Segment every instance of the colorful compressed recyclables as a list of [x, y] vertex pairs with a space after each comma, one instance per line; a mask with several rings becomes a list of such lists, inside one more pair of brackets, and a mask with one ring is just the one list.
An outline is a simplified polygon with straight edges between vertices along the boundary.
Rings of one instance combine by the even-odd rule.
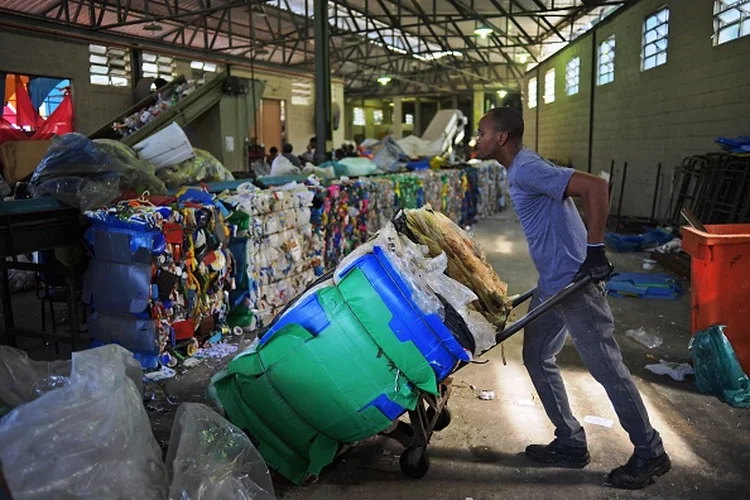
[[337, 286], [329, 280], [313, 287], [279, 317], [255, 347], [238, 356], [212, 382], [213, 389], [230, 420], [253, 437], [268, 466], [297, 484], [318, 473], [335, 458], [341, 444], [354, 442], [384, 431], [404, 412], [415, 407], [420, 391], [436, 394], [438, 382], [446, 377], [460, 361], [469, 361], [469, 356], [435, 314], [424, 314], [416, 304], [407, 286], [382, 250], [375, 246], [373, 252], [356, 259], [344, 272]]
[[229, 314], [229, 325], [253, 328], [267, 324], [289, 300], [304, 290], [315, 278], [316, 272], [322, 273], [322, 263], [323, 243], [320, 235], [315, 233], [311, 225], [311, 205], [314, 194], [304, 185], [292, 183], [285, 186], [263, 190], [254, 189], [251, 185], [239, 186], [237, 193], [226, 193], [221, 196], [222, 200], [235, 210], [226, 220], [234, 229], [234, 236], [230, 242], [230, 247], [238, 262], [237, 287], [230, 294], [231, 310]]
[[217, 329], [223, 325], [228, 308], [227, 297], [233, 281], [234, 259], [226, 246], [228, 236], [221, 214], [225, 209], [213, 203], [211, 194], [189, 189], [171, 206], [154, 206], [141, 199], [86, 213], [92, 224], [84, 237], [94, 257], [85, 275], [83, 298], [94, 310], [89, 322], [89, 331], [95, 345], [117, 343], [132, 351], [144, 368], [157, 368], [159, 355], [179, 341], [189, 339], [205, 328]]

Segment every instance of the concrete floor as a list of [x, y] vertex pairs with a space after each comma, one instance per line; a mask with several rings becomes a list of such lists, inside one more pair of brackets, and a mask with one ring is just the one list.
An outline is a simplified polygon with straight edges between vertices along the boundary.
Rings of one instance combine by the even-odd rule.
[[[583, 470], [541, 467], [527, 460], [521, 452], [531, 442], [545, 443], [553, 438], [553, 430], [537, 398], [521, 361], [521, 333], [503, 344], [507, 364], [502, 362], [500, 347], [484, 356], [488, 364], [468, 366], [456, 373], [450, 405], [454, 421], [447, 429], [434, 435], [429, 450], [431, 469], [422, 480], [412, 480], [401, 474], [398, 461], [400, 449], [396, 443], [380, 436], [360, 444], [327, 469], [316, 483], [299, 488], [278, 477], [275, 482], [278, 497], [285, 499], [418, 499], [567, 498], [744, 498], [750, 485], [746, 465], [750, 459], [750, 410], [735, 410], [715, 398], [698, 394], [691, 380], [680, 383], [648, 373], [643, 367], [660, 359], [680, 360], [688, 358], [687, 345], [690, 335], [690, 291], [678, 301], [610, 298], [617, 325], [617, 335], [627, 364], [637, 381], [654, 425], [662, 435], [673, 462], [673, 470], [649, 488], [638, 492], [617, 491], [602, 485], [606, 472], [626, 461], [633, 449], [603, 390], [584, 369], [570, 340], [558, 358], [575, 414], [582, 420], [587, 416], [601, 417], [615, 421], [611, 428], [585, 423], [593, 463]], [[519, 226], [511, 211], [480, 222], [474, 231], [494, 267], [513, 293], [524, 292], [535, 284], [536, 274]], [[215, 360], [161, 385], [147, 383], [147, 403], [157, 439], [165, 448], [174, 409], [182, 401], [201, 401], [210, 375], [224, 363]], [[624, 337], [625, 330], [639, 326], [664, 338], [664, 345], [651, 351]], [[616, 254], [611, 257], [618, 271], [640, 271], [643, 254]], [[496, 399], [489, 401], [479, 400], [472, 387], [496, 391]]]

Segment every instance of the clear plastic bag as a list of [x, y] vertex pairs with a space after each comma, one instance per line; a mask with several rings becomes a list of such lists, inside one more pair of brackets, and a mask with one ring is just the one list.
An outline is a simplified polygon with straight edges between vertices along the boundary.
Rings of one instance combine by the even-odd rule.
[[167, 465], [171, 481], [169, 496], [170, 500], [218, 500], [231, 499], [254, 500], [275, 500], [273, 487], [267, 465], [246, 434], [207, 406], [195, 403], [184, 403], [178, 408], [172, 430], [167, 457]]
[[[161, 451], [152, 433], [149, 419], [142, 402], [142, 370], [129, 351], [117, 345], [107, 346], [73, 353], [69, 383], [48, 391], [29, 403], [20, 405], [0, 420], [0, 456], [10, 491], [14, 499], [135, 498], [141, 500], [166, 498], [168, 488], [166, 468], [161, 460]], [[44, 373], [36, 365], [33, 372]]]
[[13, 408], [32, 401], [51, 390], [69, 385], [71, 370], [71, 361], [42, 362], [29, 359], [27, 354], [22, 350], [6, 346], [0, 346], [0, 404]]

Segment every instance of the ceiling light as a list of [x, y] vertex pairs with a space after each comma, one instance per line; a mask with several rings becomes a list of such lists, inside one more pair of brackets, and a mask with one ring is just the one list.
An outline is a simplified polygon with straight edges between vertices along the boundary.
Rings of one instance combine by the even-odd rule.
[[377, 79], [377, 80], [380, 84], [384, 86], [388, 84], [392, 79], [392, 78], [387, 76], [383, 76]]
[[143, 26], [143, 30], [153, 32], [162, 31], [164, 28], [160, 25], [154, 22], [151, 22]]
[[483, 39], [490, 35], [494, 33], [494, 30], [491, 28], [483, 25], [478, 27], [474, 30], [474, 35], [478, 36]]
[[508, 92], [507, 90], [503, 89], [497, 91], [497, 95], [502, 99], [503, 99], [507, 96]]
[[526, 63], [528, 58], [527, 54], [519, 54], [518, 56], [518, 60], [521, 64], [525, 64]]

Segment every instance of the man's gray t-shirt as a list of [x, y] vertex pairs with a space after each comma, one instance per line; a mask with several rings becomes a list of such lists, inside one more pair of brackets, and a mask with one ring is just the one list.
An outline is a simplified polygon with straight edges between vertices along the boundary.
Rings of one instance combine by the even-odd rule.
[[570, 283], [585, 259], [587, 248], [587, 231], [572, 199], [564, 195], [575, 169], [556, 166], [528, 148], [523, 148], [518, 153], [508, 169], [511, 199], [527, 240], [532, 258], [540, 276], [538, 286], [541, 293], [546, 296], [552, 295]]

